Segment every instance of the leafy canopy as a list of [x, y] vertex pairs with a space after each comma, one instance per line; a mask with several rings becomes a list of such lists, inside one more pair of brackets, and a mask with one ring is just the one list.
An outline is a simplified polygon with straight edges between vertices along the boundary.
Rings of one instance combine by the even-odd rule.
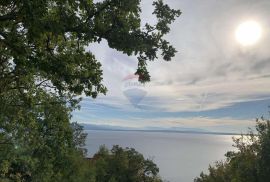
[[[170, 31], [169, 25], [180, 15], [180, 11], [172, 9], [161, 0], [153, 2], [155, 9], [153, 13], [157, 19], [157, 23], [154, 25], [147, 24], [142, 27], [140, 16], [141, 11], [140, 4], [140, 0], [106, 0], [94, 3], [92, 0], [38, 0], [33, 1], [29, 0], [19, 1], [6, 0], [0, 2], [0, 35], [2, 78], [2, 84], [10, 83], [5, 89], [10, 89], [16, 87], [27, 89], [27, 83], [31, 81], [38, 83], [36, 86], [51, 87], [60, 94], [79, 95], [83, 93], [89, 96], [96, 97], [98, 93], [105, 93], [106, 89], [102, 83], [102, 72], [100, 63], [91, 52], [85, 49], [89, 44], [106, 40], [109, 46], [128, 55], [136, 55], [138, 58], [138, 68], [136, 74], [139, 74], [139, 80], [143, 82], [150, 80], [150, 76], [146, 68], [147, 64], [146, 60], [153, 60], [157, 58], [158, 51], [160, 51], [164, 60], [169, 61], [175, 54], [176, 50], [162, 37]], [[16, 81], [15, 77], [25, 77], [19, 81]]]
[[99, 151], [95, 154], [91, 161], [95, 168], [95, 178], [96, 182], [102, 182], [106, 181], [111, 182], [127, 182], [125, 181], [134, 182], [142, 181], [145, 182], [163, 182], [158, 175], [159, 170], [155, 163], [148, 159], [144, 159], [143, 155], [139, 153], [133, 148], [126, 148], [124, 149], [116, 145], [109, 151], [105, 146], [101, 146]]
[[100, 63], [91, 52], [85, 48], [92, 43], [98, 43], [102, 40], [106, 40], [109, 46], [128, 55], [134, 55], [138, 57], [138, 66], [137, 73], [141, 82], [150, 81], [150, 76], [147, 70], [147, 60], [154, 61], [159, 53], [167, 61], [171, 60], [176, 51], [163, 37], [170, 31], [169, 25], [180, 15], [180, 11], [172, 9], [161, 0], [153, 1], [154, 13], [158, 22], [154, 25], [141, 25], [140, 15], [141, 11], [139, 0], [107, 0], [96, 2], [88, 0], [5, 0], [0, 2], [0, 147], [0, 181], [40, 181], [44, 182], [73, 181], [95, 181], [92, 167], [87, 164], [84, 159], [86, 152], [84, 148], [84, 141], [86, 137], [81, 128], [77, 123], [70, 124], [71, 112], [77, 108], [81, 93], [94, 98], [99, 94], [106, 94], [106, 88], [102, 83], [102, 71]]
[[270, 121], [262, 117], [261, 119], [257, 119], [256, 129], [256, 133], [250, 131], [249, 135], [243, 135], [239, 138], [234, 138], [235, 145], [234, 146], [238, 149], [235, 151], [230, 151], [226, 153], [226, 161], [217, 162], [215, 166], [209, 166], [209, 174], [201, 173], [200, 177], [197, 178], [193, 181], [198, 182], [254, 182], [263, 182], [270, 181], [270, 125]]

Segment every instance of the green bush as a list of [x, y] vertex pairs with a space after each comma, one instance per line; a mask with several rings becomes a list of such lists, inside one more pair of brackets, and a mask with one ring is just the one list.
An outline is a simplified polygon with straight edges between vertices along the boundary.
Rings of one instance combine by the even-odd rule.
[[266, 182], [270, 181], [270, 121], [262, 117], [256, 121], [256, 130], [255, 134], [252, 130], [246, 135], [241, 135], [240, 139], [239, 137], [233, 138], [235, 144], [234, 145], [237, 150], [235, 151], [230, 151], [225, 154], [226, 160], [222, 162], [217, 162], [215, 166], [210, 166], [208, 174], [201, 173], [199, 178], [198, 176], [194, 181], [197, 182]]

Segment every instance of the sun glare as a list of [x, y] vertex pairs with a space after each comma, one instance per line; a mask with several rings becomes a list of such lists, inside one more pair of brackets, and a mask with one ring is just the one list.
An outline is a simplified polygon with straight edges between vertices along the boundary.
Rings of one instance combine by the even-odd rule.
[[244, 46], [250, 46], [256, 44], [261, 37], [262, 33], [262, 29], [259, 23], [255, 21], [247, 21], [242, 23], [236, 28], [235, 35], [237, 42]]

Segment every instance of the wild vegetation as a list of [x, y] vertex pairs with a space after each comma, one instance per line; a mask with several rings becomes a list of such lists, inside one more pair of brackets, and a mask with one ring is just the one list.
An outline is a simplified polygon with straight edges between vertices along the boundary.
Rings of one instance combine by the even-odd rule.
[[133, 148], [128, 148], [124, 149], [116, 145], [110, 151], [105, 147], [101, 145], [99, 152], [95, 154], [93, 158], [90, 161], [93, 166], [95, 173], [95, 180], [99, 182], [109, 181], [112, 182], [126, 182], [128, 181], [133, 182], [137, 182], [141, 181], [146, 182], [162, 182], [161, 178], [158, 175], [159, 170], [157, 166], [152, 161], [148, 159], [144, 159], [143, 155], [139, 153]]
[[[153, 15], [157, 20], [155, 25], [141, 24], [140, 13], [141, 13], [140, 0], [107, 0], [95, 2], [91, 0], [5, 0], [0, 2], [0, 150], [0, 181], [6, 182], [11, 181], [28, 181], [51, 182], [68, 181], [99, 181], [103, 176], [100, 172], [101, 158], [97, 162], [97, 179], [92, 170], [93, 166], [85, 161], [86, 153], [83, 147], [85, 137], [80, 126], [75, 123], [71, 124], [72, 110], [79, 108], [80, 96], [83, 95], [95, 98], [99, 94], [105, 94], [107, 90], [103, 83], [101, 64], [95, 57], [93, 53], [86, 49], [88, 45], [102, 41], [107, 42], [109, 47], [128, 55], [138, 56], [138, 68], [136, 72], [141, 82], [150, 81], [150, 76], [147, 70], [147, 60], [154, 61], [159, 52], [165, 61], [170, 61], [176, 51], [163, 37], [170, 31], [169, 25], [180, 15], [180, 11], [172, 9], [161, 0], [153, 1], [154, 10]], [[145, 182], [153, 178], [147, 175], [152, 174], [154, 180], [157, 172], [157, 168], [149, 169], [153, 164], [143, 160], [141, 155], [132, 150], [120, 152], [120, 158], [127, 155], [134, 156], [131, 160], [132, 165], [142, 164], [139, 166], [122, 168], [126, 174], [120, 174], [110, 170], [112, 163], [108, 162], [109, 167], [103, 170], [114, 174], [114, 178], [107, 180], [112, 181], [120, 179], [120, 175], [134, 174], [132, 178], [137, 179], [135, 174], [137, 170]], [[108, 155], [118, 157], [118, 149], [110, 154], [104, 154], [104, 159], [109, 159]], [[124, 160], [125, 165], [130, 162]], [[143, 175], [143, 169], [147, 174]]]
[[257, 120], [256, 128], [256, 132], [250, 131], [249, 134], [234, 138], [234, 145], [237, 150], [235, 151], [230, 151], [226, 153], [226, 160], [224, 161], [216, 162], [215, 166], [210, 166], [208, 174], [201, 173], [199, 177], [194, 180], [196, 182], [265, 182], [270, 181], [270, 121], [262, 117], [262, 118]]

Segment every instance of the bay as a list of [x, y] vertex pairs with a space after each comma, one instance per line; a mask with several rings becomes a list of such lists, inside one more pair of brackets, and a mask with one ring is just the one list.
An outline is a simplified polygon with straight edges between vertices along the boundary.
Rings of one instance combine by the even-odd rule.
[[199, 176], [200, 172], [203, 171], [207, 172], [208, 164], [214, 164], [215, 161], [225, 159], [224, 155], [227, 151], [235, 149], [232, 146], [232, 135], [195, 134], [191, 133], [152, 132], [140, 131], [111, 131], [89, 130], [85, 130], [88, 134], [86, 145], [89, 157], [98, 151], [100, 145], [105, 145], [110, 148], [114, 145], [118, 145], [122, 147], [130, 147], [134, 148], [141, 153], [147, 158], [153, 159], [153, 160], [158, 166], [160, 170], [160, 175], [162, 178], [171, 182], [192, 182], [196, 176]]

